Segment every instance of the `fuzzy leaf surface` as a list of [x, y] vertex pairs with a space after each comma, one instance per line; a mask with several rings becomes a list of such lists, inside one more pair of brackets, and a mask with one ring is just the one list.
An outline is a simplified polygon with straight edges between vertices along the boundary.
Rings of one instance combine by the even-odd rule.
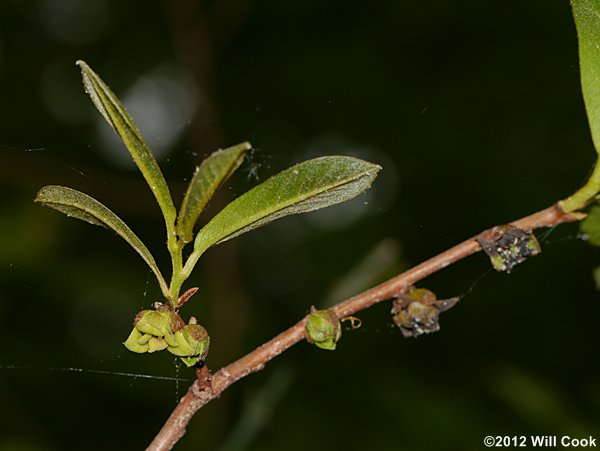
[[130, 116], [112, 91], [90, 67], [84, 61], [78, 60], [77, 64], [81, 70], [85, 89], [96, 107], [114, 131], [120, 136], [151, 189], [163, 213], [168, 228], [174, 227], [176, 212], [166, 181], [153, 155]]
[[215, 193], [230, 176], [239, 168], [251, 146], [247, 141], [235, 146], [216, 151], [204, 160], [196, 170], [185, 195], [179, 214], [177, 224], [177, 233], [185, 244], [193, 240], [193, 230], [198, 218], [203, 210]]
[[381, 167], [375, 164], [351, 157], [341, 156], [329, 156], [312, 159], [296, 165], [272, 177], [241, 196], [229, 204], [201, 229], [195, 241], [194, 253], [199, 255], [212, 246], [230, 239], [285, 216], [313, 211], [351, 199], [370, 187]]
[[593, 140], [596, 151], [600, 153], [600, 0], [572, 0], [571, 2], [578, 35], [580, 70], [581, 83], [584, 101]]

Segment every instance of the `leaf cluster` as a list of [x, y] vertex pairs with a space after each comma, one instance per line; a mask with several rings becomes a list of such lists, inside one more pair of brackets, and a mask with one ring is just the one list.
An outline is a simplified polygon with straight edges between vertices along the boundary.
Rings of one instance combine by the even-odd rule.
[[[234, 200], [212, 218], [203, 228], [194, 232], [198, 219], [215, 193], [240, 166], [252, 145], [246, 142], [214, 152], [197, 167], [190, 182], [178, 213], [176, 209], [166, 181], [156, 160], [134, 122], [116, 96], [95, 72], [84, 61], [78, 61], [86, 91], [94, 104], [111, 128], [120, 136], [155, 197], [164, 218], [167, 237], [167, 246], [172, 260], [172, 277], [168, 284], [151, 253], [135, 233], [114, 212], [97, 200], [75, 189], [53, 185], [42, 187], [34, 200], [83, 221], [112, 230], [128, 242], [149, 266], [156, 277], [168, 306], [174, 310], [180, 308], [179, 295], [183, 284], [204, 252], [211, 247], [285, 216], [312, 211], [348, 200], [368, 189], [381, 169], [378, 165], [348, 156], [326, 156], [302, 162], [272, 177]], [[184, 263], [183, 248], [193, 241], [193, 250]]]

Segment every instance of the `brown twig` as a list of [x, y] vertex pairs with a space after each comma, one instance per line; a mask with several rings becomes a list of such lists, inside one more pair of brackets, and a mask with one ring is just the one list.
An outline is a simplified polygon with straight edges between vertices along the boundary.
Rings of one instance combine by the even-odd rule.
[[[209, 378], [207, 368], [190, 387], [155, 438], [146, 450], [157, 451], [170, 450], [185, 433], [186, 426], [195, 413], [206, 404], [216, 398], [231, 385], [245, 376], [263, 369], [266, 363], [295, 344], [303, 340], [305, 336], [304, 329], [307, 316], [297, 323], [245, 356], [222, 368]], [[482, 249], [476, 241], [477, 237], [490, 238], [492, 228], [475, 237], [471, 238], [379, 285], [337, 304], [330, 309], [340, 318], [348, 317], [377, 303], [393, 297], [403, 289], [448, 266]], [[582, 218], [578, 213], [571, 214], [563, 212], [559, 205], [555, 205], [510, 223], [517, 227], [531, 230], [542, 227], [550, 227], [566, 222], [572, 222]]]

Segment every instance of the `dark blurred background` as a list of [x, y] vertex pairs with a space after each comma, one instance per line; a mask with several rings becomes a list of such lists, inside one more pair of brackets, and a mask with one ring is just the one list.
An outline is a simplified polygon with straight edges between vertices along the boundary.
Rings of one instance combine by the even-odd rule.
[[[95, 196], [127, 221], [156, 256], [165, 274], [170, 273], [162, 218], [151, 194], [127, 153], [85, 95], [75, 61], [84, 58], [123, 100], [157, 155], [178, 206], [194, 166], [215, 149], [248, 140], [256, 149], [209, 209], [207, 218], [226, 202], [289, 165], [317, 155], [350, 154], [381, 164], [384, 168], [373, 189], [353, 202], [314, 214], [289, 218], [209, 250], [186, 285], [201, 288], [181, 313], [198, 317], [213, 339], [207, 363], [214, 370], [249, 351], [300, 319], [312, 304], [323, 307], [376, 284], [482, 230], [540, 210], [580, 187], [595, 158], [579, 88], [576, 36], [568, 2], [342, 1], [185, 0], [154, 2], [103, 0], [0, 0], [0, 450], [144, 449], [191, 382], [120, 376], [118, 372], [193, 379], [192, 371], [177, 366], [170, 354], [135, 355], [122, 348], [136, 312], [161, 298], [156, 282], [138, 255], [121, 238], [32, 203], [36, 191], [45, 184], [67, 185]], [[468, 294], [458, 306], [442, 316], [440, 333], [408, 340], [391, 324], [388, 302], [361, 313], [363, 328], [345, 332], [336, 352], [325, 352], [302, 342], [257, 373], [241, 381], [197, 414], [177, 449], [236, 450], [374, 449], [481, 450], [483, 436], [500, 434], [600, 436], [599, 297], [590, 274], [600, 254], [577, 238], [577, 226], [565, 225], [542, 238], [543, 254], [521, 265], [510, 275], [492, 273], [484, 255], [476, 255], [423, 282], [441, 297]]]

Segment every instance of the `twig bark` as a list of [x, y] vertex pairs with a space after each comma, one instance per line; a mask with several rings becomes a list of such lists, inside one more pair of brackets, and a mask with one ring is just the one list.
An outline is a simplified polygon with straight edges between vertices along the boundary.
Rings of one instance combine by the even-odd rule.
[[[205, 366], [201, 377], [192, 384], [153, 441], [146, 450], [159, 451], [170, 450], [185, 433], [186, 427], [190, 420], [197, 411], [212, 400], [219, 397], [221, 393], [238, 380], [254, 372], [262, 370], [267, 362], [305, 338], [304, 328], [307, 317], [302, 320], [245, 356], [218, 370], [211, 378]], [[354, 314], [375, 304], [393, 297], [403, 289], [456, 262], [481, 250], [476, 238], [480, 237], [489, 239], [492, 229], [488, 229], [475, 237], [470, 238], [391, 279], [379, 285], [335, 305], [331, 309], [340, 319]], [[519, 228], [531, 230], [543, 227], [551, 227], [563, 223], [582, 219], [579, 213], [566, 213], [556, 204], [545, 209], [510, 223]]]

